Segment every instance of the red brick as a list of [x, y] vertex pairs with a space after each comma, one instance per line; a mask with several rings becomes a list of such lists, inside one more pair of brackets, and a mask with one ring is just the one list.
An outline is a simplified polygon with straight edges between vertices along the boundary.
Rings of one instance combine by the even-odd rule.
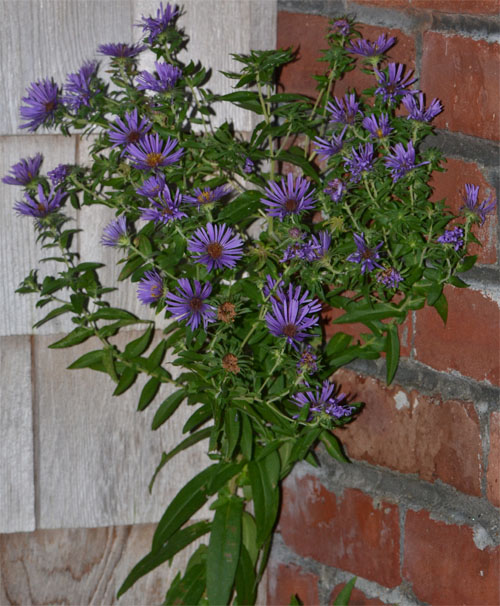
[[284, 484], [280, 528], [284, 541], [298, 554], [312, 558], [327, 565], [341, 568], [388, 587], [394, 587], [400, 584], [399, 559], [399, 527], [397, 506], [384, 502], [375, 503], [371, 497], [356, 489], [345, 489], [343, 495], [338, 497], [326, 489], [315, 477], [307, 476], [299, 479], [290, 475]]
[[[349, 606], [384, 606], [385, 603], [381, 601], [377, 598], [369, 598], [361, 591], [354, 586], [349, 601]], [[336, 586], [332, 591], [329, 604], [333, 605], [336, 598], [346, 584], [343, 583]]]
[[415, 359], [440, 371], [455, 371], [479, 381], [487, 381], [496, 385], [500, 385], [499, 353], [500, 349], [499, 328], [500, 316], [498, 303], [479, 292], [469, 289], [459, 289], [447, 286], [444, 291], [448, 301], [448, 320], [445, 326], [435, 310], [427, 307], [416, 313], [414, 351]]
[[297, 595], [305, 606], [314, 606], [319, 604], [318, 583], [319, 579], [316, 575], [303, 571], [300, 567], [290, 564], [277, 563], [271, 562], [269, 567], [267, 576], [268, 580], [267, 585], [267, 604], [274, 606], [289, 605], [292, 596]]
[[489, 14], [496, 15], [500, 7], [498, 0], [350, 0], [348, 5], [354, 3], [374, 6], [386, 8], [419, 10], [429, 10], [433, 12], [437, 12], [467, 14]]
[[449, 606], [463, 604], [483, 606], [489, 605], [496, 606], [500, 603], [500, 548], [487, 547], [483, 549], [478, 548], [474, 541], [472, 527], [448, 525], [446, 523], [432, 520], [426, 511], [414, 512], [408, 510], [405, 527], [403, 576], [411, 583], [414, 592], [418, 599], [434, 606], [443, 605]]
[[429, 9], [435, 12], [439, 12], [465, 14], [489, 14], [494, 15], [498, 14], [500, 7], [498, 0], [414, 0], [410, 0], [410, 6], [415, 9]]
[[493, 412], [490, 418], [490, 448], [488, 460], [487, 481], [487, 495], [489, 499], [495, 506], [500, 507], [500, 412]]
[[437, 97], [443, 102], [444, 111], [435, 118], [433, 123], [436, 127], [464, 133], [488, 139], [498, 140], [500, 136], [498, 97], [499, 63], [499, 45], [480, 40], [458, 36], [447, 36], [434, 32], [425, 32], [423, 40], [422, 75], [420, 87], [426, 94], [428, 100]]
[[[325, 37], [328, 27], [328, 18], [320, 16], [297, 13], [282, 12], [278, 12], [277, 43], [277, 48], [299, 47], [298, 60], [284, 67], [281, 74], [280, 83], [285, 91], [301, 93], [315, 98], [317, 82], [311, 76], [325, 73], [326, 63], [316, 61], [321, 56], [320, 51], [327, 48]], [[415, 61], [415, 46], [414, 39], [401, 31], [365, 25], [360, 25], [359, 29], [367, 39], [375, 40], [380, 34], [384, 32], [397, 38], [397, 43], [388, 53], [396, 62], [408, 64], [409, 68], [414, 69]], [[374, 85], [374, 77], [362, 73], [357, 69], [348, 73], [344, 79], [336, 83], [332, 94], [340, 98], [349, 87], [354, 88], [360, 93], [364, 89]]]
[[386, 8], [406, 9], [410, 7], [411, 0], [348, 0], [348, 7], [351, 8], [349, 5], [353, 4], [360, 4]]
[[482, 450], [479, 420], [472, 403], [456, 401], [444, 401], [424, 396], [415, 391], [408, 392], [397, 385], [387, 387], [376, 379], [359, 375], [343, 368], [335, 373], [334, 377], [342, 392], [348, 393], [351, 400], [365, 402], [365, 407], [355, 422], [335, 432], [343, 444], [349, 457], [389, 468], [400, 472], [417, 474], [421, 479], [432, 482], [439, 479], [465, 493], [481, 496]]
[[[435, 189], [431, 199], [435, 201], [445, 198], [448, 205], [457, 215], [464, 203], [465, 186], [466, 182], [480, 187], [478, 201], [481, 202], [491, 194], [495, 196], [494, 187], [489, 183], [476, 163], [448, 158], [445, 165], [446, 172], [434, 172], [429, 184]], [[497, 235], [498, 225], [497, 212], [489, 214], [483, 226], [475, 225], [472, 231], [482, 245], [472, 244], [469, 249], [470, 254], [478, 255], [478, 264], [492, 264], [497, 262]]]

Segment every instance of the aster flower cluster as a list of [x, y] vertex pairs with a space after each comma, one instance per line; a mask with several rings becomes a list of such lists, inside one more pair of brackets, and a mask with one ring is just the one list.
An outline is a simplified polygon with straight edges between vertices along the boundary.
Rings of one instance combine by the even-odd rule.
[[[299, 392], [293, 396], [292, 401], [298, 408], [307, 408], [309, 412], [308, 419], [310, 421], [317, 417], [325, 416], [332, 420], [338, 420], [352, 415], [355, 409], [354, 407], [346, 405], [346, 394], [335, 395], [335, 384], [325, 380], [321, 386], [304, 392]], [[310, 385], [306, 383], [306, 388]], [[297, 413], [296, 417], [300, 416]]]

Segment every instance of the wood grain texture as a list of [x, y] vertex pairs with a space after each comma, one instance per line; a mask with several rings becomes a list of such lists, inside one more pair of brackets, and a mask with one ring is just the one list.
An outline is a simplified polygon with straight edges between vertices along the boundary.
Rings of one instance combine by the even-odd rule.
[[[99, 347], [99, 343], [91, 342], [66, 350], [48, 350], [49, 337], [34, 337], [35, 401], [39, 447], [36, 463], [36, 492], [38, 505], [37, 528], [93, 527], [158, 521], [167, 505], [186, 481], [206, 465], [206, 443], [201, 443], [175, 457], [158, 476], [152, 495], [148, 494], [148, 484], [163, 452], [170, 450], [179, 440], [184, 422], [193, 410], [183, 405], [169, 421], [154, 433], [149, 427], [157, 407], [171, 391], [166, 384], [155, 400], [146, 411], [136, 412], [142, 381], [120, 397], [112, 397], [114, 384], [108, 376], [91, 370], [65, 370], [66, 366], [85, 352]], [[116, 338], [120, 348], [140, 333], [129, 332]]]
[[3, 59], [0, 66], [2, 86], [0, 90], [0, 134], [27, 133], [18, 129], [20, 123], [18, 107], [27, 87], [32, 81], [53, 77], [60, 84], [64, 83], [67, 74], [78, 70], [83, 61], [97, 57], [96, 50], [100, 43], [128, 41], [132, 38], [132, 19], [131, 0], [42, 0], [0, 0], [0, 55]]
[[162, 604], [167, 588], [179, 569], [183, 570], [195, 546], [175, 557], [172, 568], [166, 563], [141, 579], [117, 601], [115, 597], [118, 589], [130, 570], [149, 550], [155, 526], [148, 524], [144, 525], [83, 529], [40, 530], [33, 533], [19, 533], [0, 536], [0, 604], [4, 606], [17, 605], [29, 606], [80, 605], [110, 606], [117, 603], [121, 606], [152, 606]]
[[0, 366], [2, 378], [0, 382], [0, 533], [15, 532], [35, 529], [33, 462], [33, 433], [32, 410], [30, 337], [0, 337]]
[[[0, 206], [0, 257], [3, 261], [0, 268], [0, 299], [3, 311], [0, 317], [0, 335], [32, 334], [32, 325], [50, 310], [48, 306], [41, 309], [35, 309], [36, 297], [29, 295], [21, 295], [14, 293], [20, 283], [29, 273], [32, 268], [40, 267], [39, 277], [51, 274], [55, 271], [55, 263], [38, 264], [41, 256], [50, 256], [46, 251], [42, 255], [42, 249], [36, 242], [36, 234], [33, 221], [30, 217], [18, 216], [13, 207], [16, 201], [23, 200], [22, 188], [18, 186], [8, 185], [0, 181], [0, 194], [2, 202]], [[22, 158], [33, 157], [38, 152], [43, 153], [44, 159], [41, 170], [45, 173], [61, 163], [75, 163], [75, 139], [54, 135], [33, 135], [28, 137], [18, 136], [8, 136], [0, 137], [0, 178], [9, 172], [10, 167]], [[64, 315], [38, 330], [41, 334], [60, 332], [71, 325]], [[74, 210], [70, 207], [67, 214], [74, 216]]]

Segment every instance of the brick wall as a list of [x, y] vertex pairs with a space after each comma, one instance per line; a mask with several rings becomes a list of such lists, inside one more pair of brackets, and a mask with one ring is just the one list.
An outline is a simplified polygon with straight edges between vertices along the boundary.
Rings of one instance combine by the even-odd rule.
[[[351, 576], [358, 576], [351, 604], [410, 604], [477, 605], [500, 604], [500, 504], [499, 319], [498, 214], [493, 215], [475, 233], [484, 245], [475, 249], [479, 263], [465, 278], [471, 290], [446, 289], [449, 305], [449, 319], [446, 328], [433, 308], [415, 312], [404, 325], [401, 366], [391, 387], [385, 387], [383, 362], [357, 362], [335, 374], [343, 389], [367, 404], [357, 422], [338, 432], [352, 464], [337, 464], [319, 450], [320, 469], [301, 464], [286, 481], [279, 530], [273, 547], [268, 586], [268, 604], [287, 604], [295, 592], [305, 604], [330, 604]], [[499, 1], [492, 0], [278, 0], [278, 47], [300, 47], [299, 60], [282, 71], [283, 90], [314, 95], [315, 83], [310, 74], [320, 73], [324, 65], [317, 62], [329, 18], [355, 14], [364, 35], [373, 41], [382, 31], [397, 37], [398, 44], [388, 52], [392, 59], [415, 69], [428, 100], [438, 96], [446, 110], [434, 120], [438, 135], [431, 141], [447, 155], [446, 172], [433, 176], [434, 199], [445, 198], [457, 210], [461, 203], [464, 182], [480, 185], [480, 194], [492, 192], [499, 197]], [[355, 72], [336, 85], [334, 95], [341, 96], [349, 86], [361, 89], [372, 84], [368, 76]]]

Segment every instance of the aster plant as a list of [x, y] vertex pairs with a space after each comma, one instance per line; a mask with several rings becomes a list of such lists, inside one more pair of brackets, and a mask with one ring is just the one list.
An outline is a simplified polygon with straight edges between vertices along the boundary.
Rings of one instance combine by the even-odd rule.
[[[473, 267], [476, 258], [467, 254], [475, 223], [483, 224], [494, 210], [496, 201], [473, 183], [456, 188], [464, 203], [458, 216], [441, 201], [431, 201], [430, 175], [440, 169], [440, 153], [423, 141], [433, 132], [432, 119], [443, 109], [437, 98], [426, 108], [411, 71], [401, 64], [387, 62], [385, 52], [398, 47], [395, 39], [382, 35], [375, 41], [363, 40], [349, 16], [333, 20], [326, 37], [325, 73], [317, 77], [317, 98], [276, 91], [278, 69], [295, 58], [291, 48], [233, 55], [241, 70], [224, 74], [235, 84], [233, 93], [216, 96], [205, 85], [208, 71], [198, 63], [182, 64], [178, 54], [188, 41], [176, 22], [182, 17], [177, 7], [161, 4], [155, 15], [141, 17], [143, 40], [136, 43], [103, 43], [97, 50], [110, 75], [112, 87], [99, 76], [100, 65], [90, 60], [61, 87], [48, 78], [29, 85], [21, 106], [22, 127], [34, 131], [49, 127], [94, 134], [90, 166], [61, 165], [41, 175], [41, 154], [16, 162], [3, 182], [24, 188], [24, 197], [14, 206], [17, 213], [33, 218], [39, 241], [61, 268], [60, 273], [42, 278], [33, 270], [18, 290], [39, 295], [38, 308], [51, 302], [53, 308], [35, 326], [69, 313], [76, 328], [50, 347], [63, 349], [92, 339], [96, 347], [71, 364], [70, 369], [89, 368], [108, 374], [116, 397], [127, 391], [141, 374], [148, 377], [139, 398], [138, 410], [157, 406], [151, 427], [156, 431], [182, 408], [192, 411], [178, 443], [162, 456], [150, 484], [177, 453], [204, 440], [209, 454], [206, 468], [189, 480], [166, 509], [157, 527], [150, 552], [134, 567], [119, 590], [120, 596], [142, 576], [169, 560], [193, 541], [206, 537], [166, 593], [166, 604], [254, 604], [267, 561], [280, 505], [280, 484], [299, 460], [318, 465], [314, 450], [319, 444], [340, 461], [346, 461], [338, 436], [339, 427], [354, 421], [364, 405], [343, 394], [334, 371], [356, 359], [375, 359], [385, 354], [388, 384], [393, 380], [399, 362], [399, 328], [409, 313], [430, 304], [446, 322], [445, 285], [467, 286], [457, 274]], [[131, 281], [144, 310], [143, 318], [110, 305], [106, 296], [115, 286], [100, 283], [101, 264], [81, 259], [72, 246], [76, 229], [69, 227], [68, 204], [77, 211], [83, 206], [102, 205], [115, 212], [115, 218], [101, 229], [100, 244], [112, 250], [121, 269], [118, 281]], [[228, 122], [216, 127], [211, 124], [212, 107], [228, 102], [256, 114], [256, 127], [249, 137], [240, 136]], [[373, 87], [362, 93], [350, 90], [342, 97], [332, 96], [333, 84], [358, 66], [372, 75]], [[143, 325], [143, 333], [122, 349], [109, 339], [129, 325]], [[155, 73], [137, 71], [140, 54], [154, 55]], [[364, 329], [356, 339], [341, 330], [344, 323], [359, 323]], [[210, 498], [212, 518], [193, 522]], [[324, 337], [330, 309], [336, 310], [329, 340]], [[183, 372], [174, 374], [164, 361], [167, 355]], [[166, 328], [154, 330], [157, 316], [167, 318]]]

